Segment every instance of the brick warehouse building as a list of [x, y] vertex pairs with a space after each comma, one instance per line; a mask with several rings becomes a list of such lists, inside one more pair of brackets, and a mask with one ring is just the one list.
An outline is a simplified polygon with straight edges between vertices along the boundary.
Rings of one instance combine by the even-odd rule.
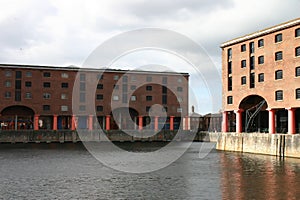
[[294, 20], [225, 42], [221, 45], [222, 51], [223, 110], [223, 117], [222, 130], [225, 132], [231, 131], [242, 132], [256, 132], [283, 133], [287, 132], [292, 134], [298, 132], [300, 128], [300, 18]]
[[[2, 89], [0, 95], [1, 102], [0, 107], [0, 119], [1, 129], [9, 130], [24, 129], [32, 129], [36, 130], [43, 129], [53, 130], [66, 129], [73, 130], [76, 128], [93, 130], [99, 123], [102, 128], [107, 130], [114, 129], [154, 129], [163, 128], [172, 130], [177, 129], [184, 120], [188, 113], [188, 83], [189, 75], [186, 73], [164, 72], [137, 71], [106, 69], [87, 69], [72, 67], [59, 67], [20, 65], [0, 64], [0, 84]], [[156, 104], [162, 105], [162, 110], [167, 111], [167, 119], [165, 124], [161, 119], [159, 115], [155, 116], [149, 116], [150, 107]], [[95, 99], [93, 109], [89, 107], [91, 96]], [[111, 111], [111, 102], [115, 102], [117, 106]], [[128, 124], [128, 116], [136, 123], [132, 124]], [[75, 89], [72, 87], [78, 82], [79, 87]], [[130, 116], [126, 115], [128, 109]], [[96, 79], [96, 84], [91, 81]], [[78, 97], [74, 100], [73, 96]], [[90, 91], [95, 92], [92, 95]]]

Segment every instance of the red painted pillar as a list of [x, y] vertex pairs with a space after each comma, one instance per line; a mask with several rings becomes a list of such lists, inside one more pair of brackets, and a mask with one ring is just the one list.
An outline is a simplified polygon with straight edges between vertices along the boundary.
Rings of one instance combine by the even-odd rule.
[[34, 117], [34, 130], [39, 130], [39, 115], [35, 114]]
[[138, 124], [139, 122], [139, 130], [142, 130], [143, 128], [143, 116], [139, 116], [138, 118], [139, 120]]
[[93, 130], [93, 115], [89, 115], [88, 120], [88, 130]]
[[295, 108], [288, 108], [288, 133], [290, 134], [294, 134], [296, 133], [295, 122]]
[[53, 130], [57, 130], [57, 116], [55, 113], [53, 116]]
[[76, 129], [75, 122], [75, 115], [72, 115], [71, 120], [71, 130], [75, 130]]
[[228, 132], [228, 116], [227, 111], [223, 111], [222, 124], [222, 132]]
[[236, 133], [242, 133], [242, 114], [243, 110], [242, 109], [238, 109], [240, 110], [235, 111], [236, 115]]
[[106, 129], [107, 131], [110, 130], [110, 117], [112, 116], [108, 115], [106, 117]]
[[158, 129], [158, 116], [155, 116], [154, 123], [154, 128], [156, 132]]
[[170, 116], [170, 130], [174, 130], [174, 116]]
[[276, 132], [275, 129], [275, 112], [277, 112], [273, 109], [268, 109], [269, 113], [269, 133], [274, 134]]

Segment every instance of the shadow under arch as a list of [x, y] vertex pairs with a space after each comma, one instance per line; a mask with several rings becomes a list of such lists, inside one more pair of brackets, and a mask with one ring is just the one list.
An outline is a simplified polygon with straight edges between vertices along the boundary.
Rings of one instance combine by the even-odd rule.
[[120, 107], [115, 109], [110, 113], [112, 117], [111, 124], [111, 129], [117, 130], [115, 129], [131, 130], [136, 129], [136, 128], [138, 121], [139, 112], [133, 108], [129, 107]]
[[269, 128], [268, 121], [268, 117], [269, 118], [267, 109], [268, 107], [267, 101], [262, 97], [258, 95], [249, 95], [242, 100], [239, 105], [239, 109], [243, 110], [242, 118], [243, 130], [245, 132], [268, 132], [268, 126]]

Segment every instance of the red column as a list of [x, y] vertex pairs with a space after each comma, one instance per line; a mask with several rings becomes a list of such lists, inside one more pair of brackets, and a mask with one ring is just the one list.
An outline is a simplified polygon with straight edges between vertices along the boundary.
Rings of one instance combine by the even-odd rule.
[[35, 114], [37, 115], [34, 115], [34, 130], [39, 130], [39, 115]]
[[75, 130], [76, 129], [75, 120], [75, 115], [72, 115], [71, 120], [71, 130]]
[[88, 130], [93, 130], [93, 115], [89, 115], [88, 122]]
[[57, 130], [57, 115], [53, 115], [53, 130]]
[[110, 117], [112, 116], [108, 115], [106, 117], [106, 130], [110, 130]]
[[227, 111], [223, 111], [222, 124], [222, 132], [228, 132], [228, 116]]
[[158, 116], [155, 116], [154, 123], [154, 128], [157, 132], [158, 128]]
[[240, 110], [235, 111], [236, 115], [236, 133], [242, 133], [242, 114], [243, 110], [242, 109], [238, 109]]
[[295, 108], [288, 108], [288, 133], [290, 134], [294, 134], [296, 133], [295, 124]]
[[277, 112], [273, 109], [268, 109], [269, 113], [269, 133], [274, 134], [276, 132], [275, 129], [275, 112]]
[[174, 116], [170, 116], [170, 130], [174, 130]]
[[143, 118], [144, 117], [140, 116], [138, 117], [139, 121], [138, 124], [139, 122], [139, 130], [142, 130], [143, 128]]

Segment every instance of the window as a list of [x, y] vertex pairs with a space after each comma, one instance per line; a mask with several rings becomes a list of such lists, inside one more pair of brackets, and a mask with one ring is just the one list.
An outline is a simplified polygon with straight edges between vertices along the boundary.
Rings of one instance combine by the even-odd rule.
[[152, 101], [152, 96], [146, 96], [146, 101]]
[[85, 96], [86, 98], [85, 94], [86, 93], [80, 93], [80, 102], [85, 102]]
[[84, 105], [80, 105], [79, 107], [79, 111], [85, 111], [86, 110], [86, 106]]
[[276, 52], [275, 55], [275, 61], [282, 60], [283, 57], [282, 52], [283, 51], [278, 51], [280, 52]]
[[281, 33], [276, 35], [275, 36], [275, 43], [281, 42], [282, 40], [282, 34]]
[[119, 89], [119, 85], [115, 85], [113, 86], [115, 90], [118, 90]]
[[275, 92], [275, 100], [277, 101], [279, 101], [283, 100], [283, 91], [281, 90], [279, 90]]
[[51, 85], [50, 82], [44, 82], [43, 85], [44, 88], [50, 88]]
[[162, 108], [162, 112], [168, 112], [168, 108], [169, 107], [165, 106]]
[[63, 88], [68, 88], [68, 83], [62, 83], [61, 86]]
[[295, 72], [295, 76], [298, 77], [300, 76], [300, 66], [298, 67], [296, 67]]
[[177, 81], [178, 83], [182, 83], [182, 78], [178, 78]]
[[15, 91], [15, 101], [21, 101], [21, 91]]
[[264, 82], [264, 73], [260, 73], [259, 75], [258, 73], [258, 82]]
[[22, 72], [20, 71], [16, 71], [16, 79], [21, 79], [22, 77]]
[[98, 80], [103, 80], [104, 76], [103, 74], [98, 74], [97, 77]]
[[132, 75], [131, 77], [131, 81], [136, 81], [136, 76]]
[[295, 30], [295, 37], [299, 37], [300, 35], [300, 28], [299, 28]]
[[64, 105], [61, 106], [61, 111], [65, 112], [68, 111], [68, 106]]
[[256, 57], [252, 56], [250, 58], [250, 70], [256, 69], [255, 68], [255, 58]]
[[250, 54], [254, 53], [254, 42], [250, 42], [249, 46], [250, 48]]
[[126, 93], [123, 93], [122, 96], [122, 103], [127, 103], [128, 101], [128, 97]]
[[113, 78], [113, 80], [118, 80], [119, 78], [119, 76], [118, 75], [114, 75]]
[[32, 94], [30, 92], [26, 92], [25, 95], [25, 99], [31, 99], [32, 98]]
[[183, 98], [181, 97], [179, 97], [178, 96], [177, 101], [181, 103], [182, 101], [183, 103]]
[[146, 90], [148, 91], [152, 91], [152, 86], [146, 86]]
[[228, 96], [227, 99], [227, 104], [233, 104], [233, 97], [232, 96]]
[[295, 55], [296, 57], [300, 56], [300, 47], [297, 47], [295, 50]]
[[134, 96], [131, 96], [130, 100], [132, 101], [136, 101], [137, 97], [136, 99], [136, 96], [132, 95]]
[[183, 90], [183, 88], [181, 87], [177, 87], [177, 91], [180, 92], [184, 91]]
[[230, 47], [227, 51], [227, 55], [229, 61], [230, 60], [232, 59], [232, 49]]
[[80, 81], [85, 81], [86, 79], [86, 75], [84, 74], [80, 74]]
[[5, 81], [5, 87], [11, 87], [11, 81]]
[[127, 83], [128, 81], [128, 76], [124, 75], [122, 77], [122, 81], [123, 83]]
[[147, 82], [151, 82], [152, 81], [152, 77], [151, 76], [147, 76], [146, 79]]
[[167, 95], [162, 95], [162, 104], [167, 104]]
[[244, 85], [246, 84], [246, 76], [242, 76], [244, 77], [241, 77], [241, 84]]
[[246, 50], [246, 44], [242, 44], [241, 47], [241, 52], [245, 52]]
[[255, 88], [255, 73], [251, 73], [250, 76], [250, 88]]
[[97, 84], [97, 89], [103, 89], [103, 84]]
[[182, 108], [177, 108], [177, 112], [180, 113], [182, 112]]
[[283, 71], [282, 70], [278, 70], [276, 71], [275, 72], [275, 80], [282, 79], [283, 77]]
[[85, 91], [86, 86], [85, 82], [80, 82], [80, 91]]
[[103, 110], [103, 106], [97, 106], [96, 108], [97, 112], [102, 112]]
[[246, 66], [246, 60], [242, 60], [241, 63], [241, 68], [245, 68]]
[[264, 62], [264, 56], [259, 56], [258, 59], [258, 64], [263, 64]]
[[7, 77], [11, 77], [12, 75], [12, 71], [5, 71], [5, 76]]
[[168, 82], [168, 81], [167, 77], [162, 77], [162, 84], [167, 84]]
[[258, 39], [258, 46], [259, 48], [264, 46], [264, 39], [260, 39], [259, 41]]
[[162, 86], [162, 92], [163, 94], [167, 94], [167, 87], [166, 86]]
[[51, 76], [50, 72], [44, 72], [43, 75], [45, 77], [51, 77]]
[[50, 99], [51, 98], [51, 94], [49, 93], [43, 93], [43, 98], [46, 99]]
[[122, 87], [122, 91], [123, 93], [127, 93], [128, 91], [128, 85], [127, 84], [123, 84]]
[[296, 91], [296, 99], [300, 99], [300, 88], [297, 88]]
[[11, 98], [11, 92], [5, 92], [4, 97], [7, 98]]
[[131, 90], [135, 90], [136, 88], [136, 86], [135, 85], [131, 85], [130, 89], [131, 87]]
[[150, 106], [146, 106], [146, 112], [149, 112], [151, 107]]
[[228, 80], [228, 91], [232, 91], [232, 77], [229, 77]]
[[114, 101], [118, 101], [119, 100], [119, 96], [118, 95], [114, 95], [113, 98]]
[[61, 99], [67, 99], [67, 95], [65, 94], [61, 94]]
[[43, 111], [50, 111], [50, 105], [43, 105]]
[[230, 62], [232, 61], [228, 62], [228, 74], [231, 74], [232, 72], [232, 62]]
[[29, 81], [26, 81], [25, 83], [25, 87], [31, 87], [32, 85], [33, 84]]
[[28, 71], [26, 73], [26, 77], [32, 77], [32, 72]]
[[67, 73], [61, 73], [61, 77], [64, 78], [68, 78], [69, 77]]
[[103, 100], [103, 94], [97, 94], [96, 97], [97, 100]]
[[21, 89], [21, 80], [15, 80], [15, 89]]

